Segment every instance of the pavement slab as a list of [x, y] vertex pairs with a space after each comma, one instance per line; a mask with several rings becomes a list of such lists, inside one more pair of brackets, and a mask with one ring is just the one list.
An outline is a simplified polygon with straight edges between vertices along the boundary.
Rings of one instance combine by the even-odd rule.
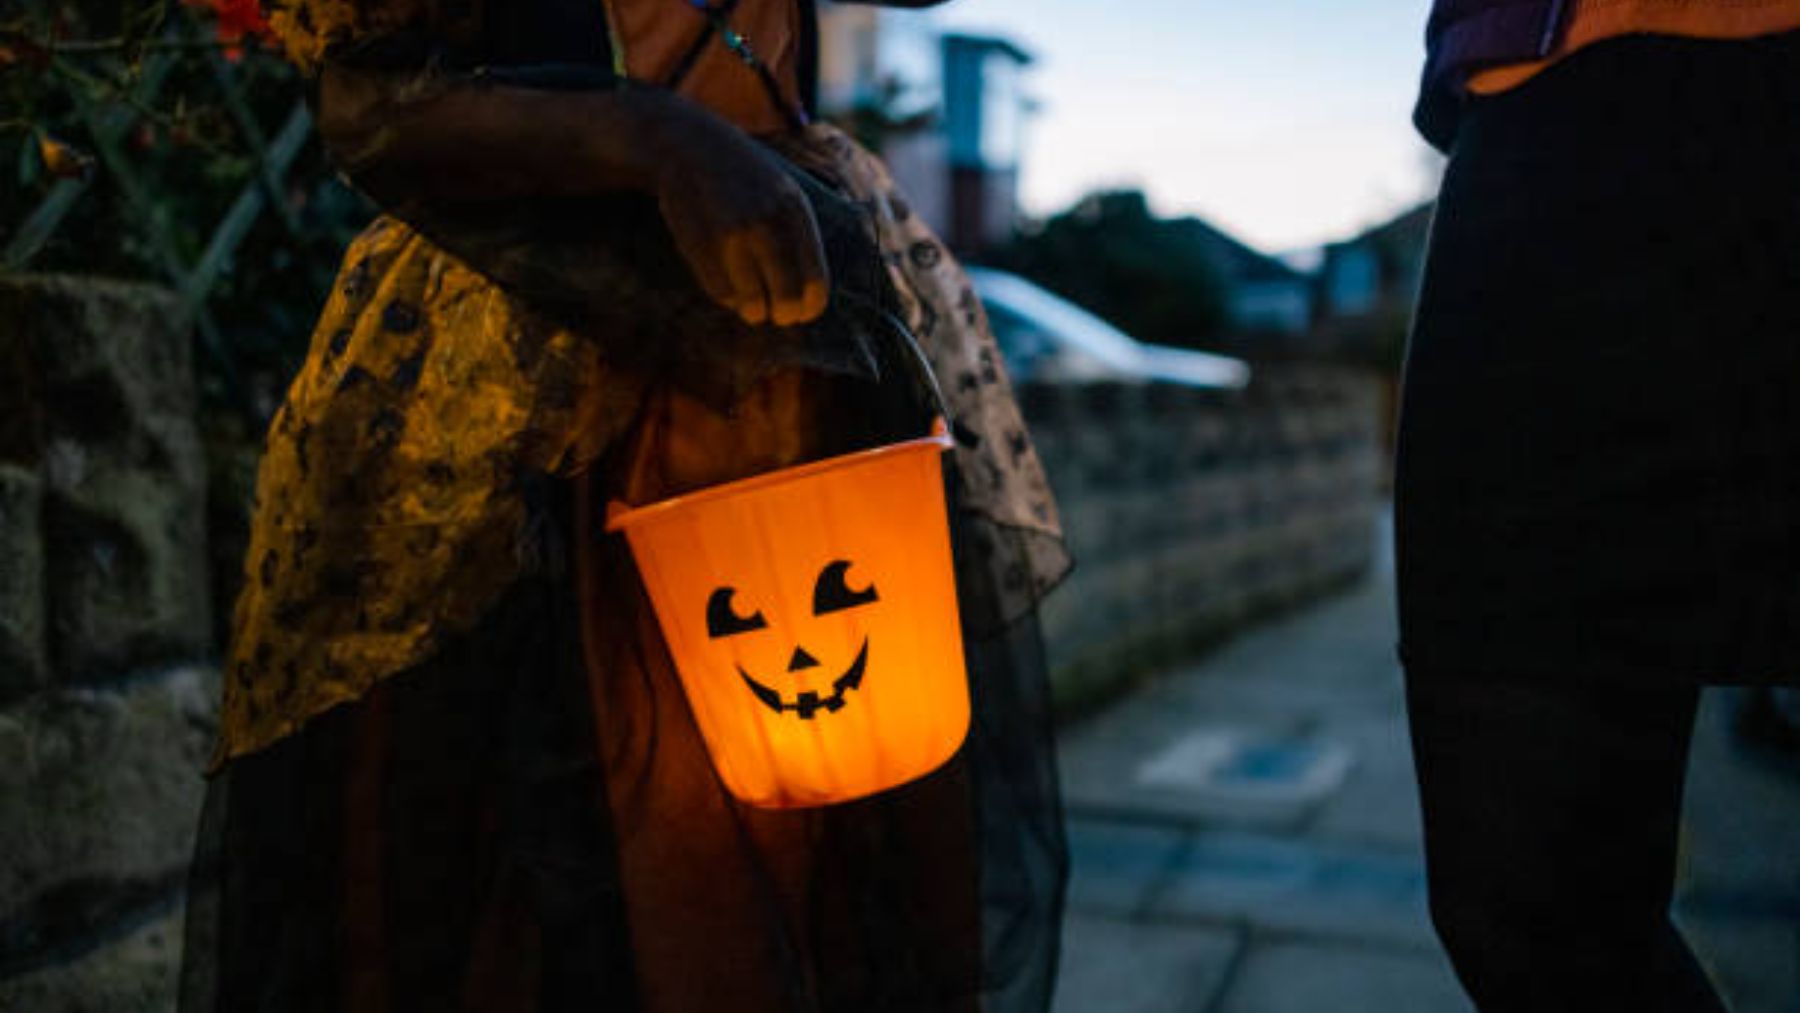
[[1676, 917], [1702, 966], [1706, 968], [1733, 1013], [1800, 1013], [1800, 921], [1785, 919], [1746, 919], [1731, 913], [1712, 913], [1678, 910]]
[[1069, 909], [1079, 913], [1100, 913], [1129, 917], [1138, 914], [1151, 902], [1152, 890], [1164, 881], [1185, 843], [1186, 833], [1178, 829], [1151, 825], [1110, 823], [1079, 819], [1071, 820], [1067, 828], [1071, 857], [1071, 876], [1068, 898]]
[[1423, 865], [1416, 854], [1355, 848], [1314, 840], [1224, 831], [1199, 833], [1190, 841], [1147, 911], [1152, 917], [1234, 923], [1287, 933], [1338, 938], [1359, 945], [1384, 945], [1436, 953], [1436, 942], [1428, 921]]
[[1680, 893], [1696, 902], [1713, 906], [1731, 902], [1800, 924], [1800, 756], [1775, 757], [1747, 748], [1734, 737], [1731, 725], [1747, 691], [1736, 689], [1708, 689], [1697, 720], [1686, 790]]
[[1800, 756], [1772, 756], [1744, 746], [1732, 733], [1732, 722], [1748, 691], [1722, 688], [1705, 692], [1696, 725], [1685, 804], [1683, 847], [1675, 917], [1704, 966], [1708, 968], [1735, 1013], [1800, 1013]]
[[1420, 955], [1306, 942], [1273, 942], [1251, 947], [1245, 957], [1219, 1013], [1473, 1013], [1473, 1008], [1445, 962]]
[[1212, 1009], [1230, 977], [1242, 945], [1240, 933], [1228, 929], [1136, 923], [1078, 914], [1065, 920], [1063, 969], [1053, 1007], [1054, 1013], [1200, 1013]]
[[1422, 824], [1416, 792], [1412, 790], [1413, 766], [1408, 729], [1398, 700], [1387, 711], [1370, 714], [1357, 713], [1330, 718], [1314, 734], [1345, 746], [1356, 760], [1341, 788], [1323, 800], [1305, 827], [1308, 833], [1323, 839], [1417, 854], [1422, 851]]

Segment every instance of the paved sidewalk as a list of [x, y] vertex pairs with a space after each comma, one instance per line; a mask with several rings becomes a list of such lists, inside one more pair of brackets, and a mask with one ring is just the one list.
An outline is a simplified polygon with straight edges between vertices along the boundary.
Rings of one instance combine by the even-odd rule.
[[[1383, 572], [1339, 597], [1241, 636], [1199, 663], [1173, 673], [1064, 732], [1061, 749], [1074, 866], [1057, 1013], [1426, 1013], [1470, 1010], [1428, 926], [1416, 809], [1394, 643], [1391, 576]], [[1709, 694], [1698, 730], [1686, 821], [1682, 921], [1738, 1013], [1800, 1013], [1800, 774], [1743, 754], [1728, 736], [1733, 693]]]

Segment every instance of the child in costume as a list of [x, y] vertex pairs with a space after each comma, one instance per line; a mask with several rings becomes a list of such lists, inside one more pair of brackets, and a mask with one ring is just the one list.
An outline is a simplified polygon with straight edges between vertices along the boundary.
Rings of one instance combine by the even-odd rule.
[[[271, 19], [291, 54], [313, 76], [321, 132], [338, 165], [386, 211], [352, 244], [301, 371], [271, 426], [225, 678], [220, 735], [189, 900], [182, 1010], [1029, 1010], [1047, 1005], [1066, 866], [1033, 606], [1067, 568], [1053, 503], [977, 300], [953, 260], [908, 209], [877, 160], [834, 129], [808, 121], [815, 15], [806, 0], [519, 0], [290, 0]], [[759, 811], [735, 802], [714, 775], [629, 555], [594, 513], [606, 499], [635, 503], [923, 432], [917, 395], [932, 382], [881, 334], [894, 323], [927, 359], [958, 436], [949, 475], [975, 722], [963, 752], [939, 773], [873, 798], [817, 810]]]

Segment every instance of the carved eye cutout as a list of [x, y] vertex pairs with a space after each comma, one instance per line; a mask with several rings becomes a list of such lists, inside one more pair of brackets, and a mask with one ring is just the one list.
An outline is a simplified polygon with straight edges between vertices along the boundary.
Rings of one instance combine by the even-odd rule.
[[873, 584], [862, 590], [851, 590], [846, 583], [846, 575], [851, 563], [846, 560], [839, 560], [826, 564], [816, 581], [813, 603], [814, 615], [822, 615], [875, 602], [879, 598]]
[[709, 598], [706, 611], [708, 635], [715, 639], [766, 628], [767, 622], [759, 610], [747, 616], [740, 616], [733, 610], [732, 603], [737, 589], [726, 586], [715, 589]]

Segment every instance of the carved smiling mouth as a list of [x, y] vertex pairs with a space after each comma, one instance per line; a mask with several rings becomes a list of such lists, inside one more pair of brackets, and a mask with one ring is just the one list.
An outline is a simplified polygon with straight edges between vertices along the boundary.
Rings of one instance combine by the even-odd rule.
[[807, 691], [797, 694], [791, 702], [784, 699], [778, 691], [755, 680], [739, 665], [738, 671], [749, 688], [759, 701], [776, 713], [795, 712], [802, 720], [811, 720], [821, 710], [834, 714], [844, 706], [847, 692], [859, 688], [865, 672], [868, 652], [868, 641], [866, 637], [855, 659], [846, 672], [832, 683], [833, 691], [822, 698], [817, 692]]

